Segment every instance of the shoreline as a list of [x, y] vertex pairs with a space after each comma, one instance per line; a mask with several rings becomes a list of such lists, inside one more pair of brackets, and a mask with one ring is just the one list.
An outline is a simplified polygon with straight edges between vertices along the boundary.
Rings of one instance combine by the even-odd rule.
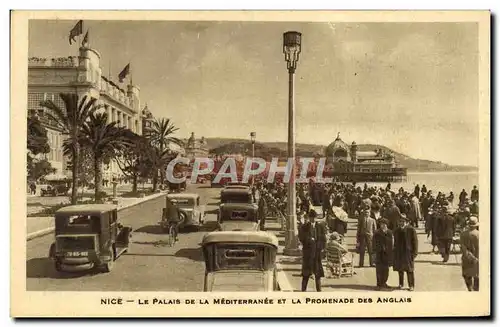
[[479, 174], [479, 170], [475, 170], [477, 171], [407, 171], [407, 175], [428, 175], [447, 174], [452, 175], [471, 174]]

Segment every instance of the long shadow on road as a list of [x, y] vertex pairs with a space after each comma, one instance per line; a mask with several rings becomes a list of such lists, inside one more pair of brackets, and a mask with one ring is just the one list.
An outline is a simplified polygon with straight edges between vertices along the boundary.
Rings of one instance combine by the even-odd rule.
[[40, 278], [63, 279], [69, 279], [76, 278], [80, 277], [84, 275], [88, 275], [97, 274], [96, 270], [91, 270], [79, 272], [72, 273], [68, 272], [56, 272], [53, 261], [49, 258], [34, 258], [27, 261], [27, 278]]
[[[143, 233], [157, 235], [166, 235], [167, 233], [158, 225], [147, 225], [137, 229], [132, 232], [135, 233]], [[200, 232], [206, 232], [215, 231], [217, 228], [217, 221], [206, 221], [203, 225], [198, 228]], [[192, 232], [196, 232], [198, 229], [196, 226], [187, 226], [185, 227], [181, 227], [179, 231], [181, 235], [182, 234]], [[132, 236], [133, 238], [133, 233]]]
[[193, 261], [204, 261], [202, 250], [201, 248], [182, 248], [184, 249], [180, 249], [174, 254], [169, 254], [147, 253], [126, 253], [122, 255], [127, 256], [144, 256], [148, 257], [152, 256], [165, 257], [173, 257], [184, 258], [189, 259]]

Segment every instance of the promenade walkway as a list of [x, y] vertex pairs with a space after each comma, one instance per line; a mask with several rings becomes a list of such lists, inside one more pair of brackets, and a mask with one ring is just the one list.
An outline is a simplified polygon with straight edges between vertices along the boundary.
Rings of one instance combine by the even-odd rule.
[[[418, 227], [419, 251], [415, 265], [415, 278], [416, 282], [415, 291], [466, 291], [465, 285], [461, 276], [461, 254], [452, 254], [448, 263], [444, 264], [440, 255], [431, 253], [432, 247], [423, 229]], [[365, 268], [358, 268], [359, 255], [354, 253], [356, 238], [357, 221], [351, 218], [348, 223], [348, 231], [345, 238], [348, 249], [353, 253], [355, 274], [351, 277], [333, 278], [322, 278], [322, 287], [324, 292], [339, 291], [343, 292], [376, 291], [376, 276], [374, 267], [368, 267], [368, 255], [365, 256]], [[301, 257], [283, 256], [283, 250], [285, 243], [285, 233], [281, 231], [279, 222], [270, 220], [266, 225], [266, 229], [278, 237], [280, 245], [277, 261], [281, 277], [287, 279], [282, 284], [292, 288], [288, 291], [300, 291], [301, 285]], [[397, 290], [398, 282], [398, 275], [391, 267], [388, 285], [394, 287], [393, 291], [400, 292], [409, 292], [406, 290]], [[314, 281], [310, 279], [307, 291], [315, 291]], [[407, 287], [407, 281], [405, 275], [405, 286]]]

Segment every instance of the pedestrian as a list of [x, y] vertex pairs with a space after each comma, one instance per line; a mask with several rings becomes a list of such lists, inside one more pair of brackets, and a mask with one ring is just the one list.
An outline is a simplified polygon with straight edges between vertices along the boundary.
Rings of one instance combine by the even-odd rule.
[[461, 233], [460, 240], [462, 255], [462, 274], [468, 291], [479, 291], [479, 230], [478, 232], [479, 224], [477, 216], [471, 216], [469, 220], [468, 228], [469, 229]]
[[467, 194], [468, 195], [466, 191], [464, 190], [466, 189], [463, 189], [460, 194], [459, 197], [459, 206], [463, 204], [467, 198]]
[[383, 217], [387, 218], [389, 220], [389, 224], [388, 226], [393, 232], [397, 227], [397, 225], [399, 220], [401, 216], [401, 213], [399, 208], [395, 203], [394, 199], [390, 199], [389, 202], [388, 206], [383, 215]]
[[427, 188], [425, 184], [422, 186], [421, 192], [423, 193], [427, 193]]
[[471, 190], [471, 201], [478, 201], [479, 199], [479, 190], [478, 190], [476, 185], [474, 185], [473, 188], [473, 190]]
[[431, 210], [429, 213], [429, 230], [427, 236], [427, 238], [431, 237], [431, 242], [432, 248], [431, 252], [433, 253], [437, 253], [435, 248], [439, 246], [437, 236], [437, 227], [439, 220], [439, 215], [440, 215], [439, 211], [435, 211]]
[[382, 217], [379, 221], [379, 229], [375, 233], [373, 238], [374, 242], [374, 250], [376, 270], [377, 286], [378, 289], [388, 289], [387, 281], [389, 276], [389, 268], [392, 264], [393, 258], [393, 235], [392, 231], [388, 227], [389, 221]]
[[313, 210], [310, 210], [308, 214], [309, 221], [302, 225], [299, 231], [299, 239], [302, 244], [302, 291], [306, 291], [308, 282], [312, 274], [315, 277], [316, 291], [321, 292], [321, 278], [324, 277], [324, 272], [322, 262], [322, 254], [327, 242], [326, 237], [326, 226], [323, 224], [315, 221], [317, 213]]
[[365, 250], [369, 251], [368, 252], [369, 258], [369, 262], [370, 266], [374, 266], [373, 253], [373, 236], [376, 230], [376, 220], [370, 217], [370, 207], [364, 207], [360, 216], [358, 220], [357, 233], [357, 240], [359, 256], [359, 267], [364, 267], [364, 262]]
[[267, 204], [264, 193], [259, 192], [258, 212], [259, 217], [260, 221], [259, 220], [260, 226], [260, 230], [264, 230], [265, 226], [265, 222], [267, 214]]
[[411, 196], [410, 205], [410, 209], [408, 213], [410, 221], [415, 228], [418, 228], [419, 222], [422, 218], [420, 203], [419, 199], [416, 194], [412, 194]]
[[394, 231], [393, 270], [398, 272], [399, 276], [399, 287], [401, 290], [404, 286], [404, 275], [406, 271], [408, 281], [409, 291], [413, 291], [415, 286], [414, 265], [415, 258], [417, 257], [418, 251], [418, 243], [417, 234], [415, 228], [409, 225], [409, 219], [402, 213], [400, 221], [400, 226]]
[[476, 200], [474, 200], [470, 206], [470, 213], [474, 215], [479, 215], [479, 208], [478, 201]]
[[455, 220], [451, 208], [444, 208], [443, 213], [437, 223], [437, 238], [439, 246], [438, 247], [440, 251], [444, 263], [448, 262], [450, 254], [451, 246], [455, 230]]
[[326, 217], [327, 213], [331, 210], [331, 193], [330, 193], [328, 188], [326, 188], [323, 190], [322, 199], [322, 205], [323, 217]]
[[414, 190], [414, 195], [418, 198], [420, 195], [420, 188], [419, 184], [417, 184]]
[[32, 195], [36, 195], [36, 184], [37, 183], [33, 182], [31, 183], [30, 184], [30, 190]]

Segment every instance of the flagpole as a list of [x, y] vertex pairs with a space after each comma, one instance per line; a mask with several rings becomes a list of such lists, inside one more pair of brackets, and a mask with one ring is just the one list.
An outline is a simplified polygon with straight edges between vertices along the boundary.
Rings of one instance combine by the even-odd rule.
[[108, 74], [108, 80], [111, 81], [111, 59], [109, 59]]

